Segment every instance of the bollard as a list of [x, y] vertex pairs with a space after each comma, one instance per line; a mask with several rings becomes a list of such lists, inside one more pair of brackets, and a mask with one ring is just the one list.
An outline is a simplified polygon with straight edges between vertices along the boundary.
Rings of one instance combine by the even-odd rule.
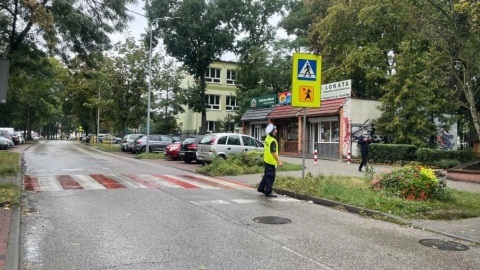
[[317, 150], [314, 150], [314, 165], [317, 165]]
[[347, 154], [347, 164], [350, 164], [351, 160], [350, 149]]

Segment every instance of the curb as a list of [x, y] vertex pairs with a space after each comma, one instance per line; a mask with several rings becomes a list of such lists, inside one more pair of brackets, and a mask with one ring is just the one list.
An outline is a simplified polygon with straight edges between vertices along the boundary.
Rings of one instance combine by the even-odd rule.
[[[8, 235], [6, 254], [5, 266], [4, 270], [16, 270], [20, 269], [20, 230], [21, 208], [21, 200], [18, 207], [12, 208], [11, 218], [10, 223]], [[20, 170], [17, 174], [15, 182], [18, 185], [20, 197], [22, 189], [23, 161], [23, 152], [29, 148], [34, 145], [30, 145], [22, 151], [21, 156], [19, 163]]]
[[373, 210], [362, 208], [355, 206], [326, 199], [321, 198], [298, 193], [282, 189], [274, 188], [274, 191], [278, 194], [284, 195], [301, 200], [307, 201], [311, 201], [316, 204], [321, 205], [332, 207], [341, 207], [347, 211], [361, 215], [365, 215], [371, 217], [379, 216], [394, 221], [398, 224], [407, 226], [418, 229], [424, 230], [438, 234], [457, 239], [464, 241], [470, 242], [476, 245], [480, 245], [480, 240], [474, 239], [470, 237], [458, 234], [451, 233], [436, 229], [427, 227], [419, 222], [404, 219], [400, 217], [385, 213]]

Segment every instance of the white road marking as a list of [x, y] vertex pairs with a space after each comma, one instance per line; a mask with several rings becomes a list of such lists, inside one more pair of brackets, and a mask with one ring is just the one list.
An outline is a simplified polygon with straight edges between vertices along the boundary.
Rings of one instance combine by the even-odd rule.
[[63, 187], [60, 185], [55, 176], [38, 176], [37, 179], [41, 190], [63, 190]]
[[112, 179], [113, 179], [124, 186], [128, 188], [148, 188], [140, 183], [132, 181], [128, 178], [121, 175], [109, 174], [106, 175], [106, 176]]
[[205, 189], [221, 189], [218, 187], [213, 186], [206, 184], [205, 184], [201, 182], [196, 181], [192, 179], [181, 178], [181, 177], [174, 175], [168, 175], [168, 177], [181, 181], [197, 186], [200, 188]]
[[212, 200], [208, 201], [200, 201], [194, 202], [196, 201], [191, 201], [192, 204], [201, 205], [205, 205], [222, 204], [229, 204], [231, 203], [221, 200]]
[[158, 178], [154, 176], [146, 174], [141, 174], [140, 177], [151, 181], [155, 183], [165, 187], [178, 188], [182, 188], [184, 187], [180, 186], [174, 184], [167, 181], [165, 181], [160, 178]]
[[214, 178], [201, 175], [195, 175], [193, 176], [199, 178], [203, 179], [217, 183], [227, 186], [237, 189], [252, 189], [249, 187], [247, 187], [233, 183], [226, 181], [221, 180]]
[[105, 187], [99, 183], [94, 179], [87, 175], [72, 175], [73, 178], [85, 189], [106, 189], [106, 187]]

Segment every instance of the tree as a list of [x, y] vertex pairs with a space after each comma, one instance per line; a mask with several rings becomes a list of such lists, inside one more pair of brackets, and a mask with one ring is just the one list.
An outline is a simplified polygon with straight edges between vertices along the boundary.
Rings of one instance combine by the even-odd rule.
[[60, 1], [54, 0], [34, 1], [10, 0], [0, 4], [0, 20], [3, 31], [0, 36], [2, 40], [1, 44], [8, 44], [3, 47], [3, 56], [11, 57], [27, 45], [35, 47], [43, 43], [47, 49], [67, 59], [70, 51], [85, 57], [90, 52], [98, 50], [104, 45], [109, 45], [108, 34], [125, 29], [129, 20], [134, 17], [127, 14], [126, 5], [136, 3], [136, 0], [100, 1], [87, 0], [73, 1]]
[[455, 93], [444, 78], [448, 77], [447, 67], [448, 63], [443, 55], [429, 46], [429, 40], [415, 40], [402, 42], [396, 57], [397, 66], [395, 75], [391, 76], [388, 84], [385, 88], [385, 95], [381, 98], [382, 104], [381, 108], [382, 116], [373, 122], [377, 133], [390, 135], [395, 143], [415, 145], [419, 147], [423, 147], [434, 144], [434, 137], [439, 126], [448, 131], [456, 120], [455, 113], [458, 104], [451, 102], [451, 98]]
[[480, 140], [480, 117], [479, 112], [480, 104], [476, 103], [480, 96], [480, 84], [477, 79], [480, 75], [480, 56], [478, 53], [478, 44], [480, 44], [480, 3], [477, 1], [470, 1], [466, 0], [458, 1], [422, 0], [424, 1], [408, 1], [415, 9], [418, 21], [423, 27], [419, 29], [426, 39], [431, 41], [431, 46], [445, 55], [448, 65], [445, 69], [450, 71], [450, 75], [444, 79], [452, 83], [452, 87], [460, 92], [460, 101], [463, 101], [464, 108], [468, 110], [477, 135], [477, 140]]
[[[232, 51], [236, 32], [238, 28], [238, 10], [241, 10], [242, 1], [218, 0], [185, 0], [180, 2], [163, 0], [146, 1], [145, 8], [149, 19], [156, 34], [162, 34], [167, 53], [183, 63], [185, 68], [194, 78], [196, 85], [191, 89], [195, 93], [186, 93], [189, 98], [187, 104], [192, 111], [201, 113], [202, 119], [202, 133], [206, 133], [206, 125], [205, 92], [206, 88], [205, 75], [210, 65], [215, 59], [219, 59], [225, 51]], [[164, 19], [169, 17], [174, 19]]]

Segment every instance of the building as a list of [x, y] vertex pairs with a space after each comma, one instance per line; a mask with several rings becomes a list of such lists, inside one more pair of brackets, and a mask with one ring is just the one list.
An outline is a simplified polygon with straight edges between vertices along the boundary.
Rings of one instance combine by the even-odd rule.
[[[277, 136], [280, 146], [279, 150], [281, 154], [286, 155], [301, 156], [304, 144], [306, 154], [313, 154], [316, 149], [319, 157], [336, 159], [347, 156], [348, 152], [355, 156], [357, 155], [354, 142], [362, 132], [368, 132], [369, 120], [378, 118], [381, 114], [378, 107], [381, 103], [377, 101], [351, 98], [351, 81], [348, 80], [322, 85], [322, 93], [321, 106], [317, 108], [300, 108], [291, 106], [291, 93], [279, 93], [273, 104], [264, 101], [272, 98], [268, 96], [252, 99], [250, 109], [242, 116], [243, 126], [243, 133], [262, 139], [265, 134], [264, 130], [268, 123], [272, 123], [277, 126], [278, 131]], [[305, 144], [302, 142], [305, 130]], [[305, 118], [305, 129], [303, 122]]]
[[[239, 108], [237, 102], [235, 95], [236, 70], [237, 66], [235, 62], [219, 61], [214, 61], [210, 66], [205, 76], [206, 84], [206, 101], [207, 131], [215, 131], [219, 120], [224, 120], [229, 114], [233, 116]], [[179, 115], [178, 122], [182, 131], [190, 131], [199, 132], [201, 129], [201, 113], [197, 113], [190, 110], [186, 107], [186, 112]], [[194, 80], [192, 76], [186, 76], [181, 87], [186, 88], [195, 84]], [[234, 132], [236, 130], [226, 130]]]

